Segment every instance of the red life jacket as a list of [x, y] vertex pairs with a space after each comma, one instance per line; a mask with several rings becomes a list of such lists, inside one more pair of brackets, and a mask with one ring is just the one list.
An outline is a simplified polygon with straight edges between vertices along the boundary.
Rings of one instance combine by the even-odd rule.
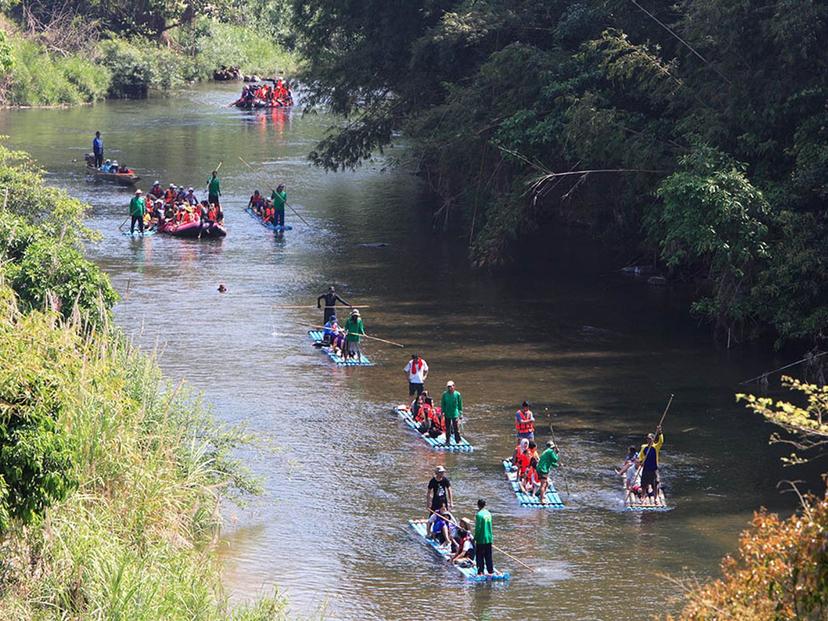
[[519, 419], [515, 425], [517, 432], [522, 434], [529, 433], [534, 433], [534, 422], [528, 419], [528, 414], [532, 413], [530, 412], [527, 413], [526, 419], [522, 410], [518, 410], [516, 414]]
[[518, 469], [518, 475], [522, 478], [530, 463], [530, 459], [528, 455], [524, 452], [518, 451], [516, 459], [515, 465]]
[[524, 474], [523, 481], [525, 486], [531, 486], [540, 483], [540, 480], [536, 468], [532, 467], [531, 468], [527, 468]]
[[176, 192], [172, 189], [168, 189], [164, 194], [164, 198], [165, 202], [169, 203], [173, 202], [176, 196]]
[[441, 433], [445, 433], [445, 423], [443, 418], [442, 413], [439, 408], [430, 408], [429, 417], [434, 427], [438, 429]]

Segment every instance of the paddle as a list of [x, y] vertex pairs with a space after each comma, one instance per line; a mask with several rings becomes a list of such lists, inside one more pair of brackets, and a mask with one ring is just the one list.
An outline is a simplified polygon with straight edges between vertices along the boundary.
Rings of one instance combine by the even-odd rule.
[[552, 425], [550, 424], [550, 432], [552, 440], [555, 446], [558, 450], [560, 469], [561, 474], [564, 481], [565, 486], [567, 495], [570, 496], [570, 493], [568, 483], [568, 479], [564, 473], [562, 460], [560, 458], [561, 453], [559, 444], [557, 443]]
[[[371, 339], [375, 340], [395, 346], [401, 348], [405, 348], [405, 346], [401, 344], [391, 341], [377, 337], [366, 335], [368, 334], [361, 334], [360, 336]], [[325, 330], [324, 326], [311, 325], [310, 327]]]
[[[669, 399], [659, 423], [656, 429], [657, 432], [662, 426], [675, 395], [671, 393]], [[636, 474], [633, 480], [634, 481], [640, 476], [644, 463], [651, 452], [652, 447], [648, 446], [645, 451], [645, 458], [638, 467], [636, 471]], [[625, 504], [626, 504], [633, 490], [629, 489], [625, 498]], [[652, 502], [657, 503], [658, 499], [658, 493]]]
[[[319, 310], [319, 307], [310, 305], [271, 305], [272, 308], [293, 309], [315, 309]], [[357, 309], [371, 308], [370, 306], [364, 305], [362, 306], [352, 306], [349, 308], [359, 308]], [[334, 306], [326, 306], [322, 308], [337, 308]]]
[[[286, 206], [291, 209], [291, 210], [306, 226], [310, 227], [307, 221], [286, 201], [285, 202]], [[255, 173], [255, 169], [239, 155], [239, 160], [243, 163]], [[272, 193], [274, 191], [270, 184], [266, 183], [265, 185], [270, 188]]]
[[[500, 548], [492, 543], [492, 548], [503, 554], [514, 561], [533, 572], [536, 571], [534, 568]], [[453, 520], [447, 518], [446, 516], [438, 514], [435, 510], [429, 509], [430, 513], [437, 515], [440, 515], [441, 518], [459, 528], [463, 528], [458, 523]]]

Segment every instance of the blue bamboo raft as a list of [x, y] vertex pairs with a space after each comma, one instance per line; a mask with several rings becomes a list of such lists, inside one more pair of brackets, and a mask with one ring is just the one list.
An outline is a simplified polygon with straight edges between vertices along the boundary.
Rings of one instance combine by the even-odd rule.
[[281, 232], [291, 230], [294, 228], [290, 225], [275, 225], [271, 223], [266, 223], [254, 212], [252, 208], [248, 207], [244, 210], [249, 215], [261, 225], [266, 228], [274, 232]]
[[435, 450], [455, 452], [470, 452], [475, 449], [462, 435], [460, 444], [454, 443], [453, 438], [448, 446], [445, 443], [445, 436], [442, 434], [436, 438], [421, 434], [418, 430], [418, 425], [414, 420], [408, 407], [404, 405], [399, 405], [393, 409], [407, 425], [417, 433], [431, 448]]
[[556, 509], [563, 509], [565, 506], [556, 490], [552, 481], [550, 479], [546, 495], [547, 503], [541, 503], [539, 497], [522, 491], [517, 480], [517, 470], [513, 468], [511, 463], [508, 459], [502, 461], [506, 476], [519, 502], [520, 506], [531, 508]]
[[[324, 345], [319, 347], [337, 366], [375, 366], [364, 353], [359, 361], [355, 358], [345, 359], [334, 353], [331, 347], [325, 346]], [[314, 343], [322, 343], [323, 334], [321, 330], [311, 330], [307, 332], [309, 337]]]
[[505, 581], [510, 579], [510, 574], [507, 572], [500, 572], [496, 568], [492, 576], [484, 575], [477, 576], [476, 566], [461, 566], [450, 562], [451, 556], [450, 547], [446, 548], [441, 547], [437, 541], [432, 539], [427, 539], [427, 520], [423, 519], [409, 520], [409, 524], [425, 543], [431, 547], [437, 554], [462, 574], [467, 581], [472, 582], [480, 582]]
[[[121, 231], [121, 235], [128, 237], [141, 237], [140, 233], [137, 229], [133, 234], [128, 231]], [[153, 236], [157, 233], [155, 229], [145, 229], [144, 233], [144, 237], [148, 237]]]

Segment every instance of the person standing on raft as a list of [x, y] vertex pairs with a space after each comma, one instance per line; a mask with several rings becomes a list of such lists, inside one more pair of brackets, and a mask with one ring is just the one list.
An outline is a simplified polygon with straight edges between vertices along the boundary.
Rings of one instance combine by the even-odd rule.
[[103, 142], [100, 131], [96, 131], [95, 136], [92, 142], [94, 161], [95, 168], [99, 169], [102, 167], [104, 160], [104, 147]]
[[520, 439], [534, 440], [534, 425], [535, 419], [527, 401], [523, 401], [520, 409], [518, 409], [515, 415], [515, 424], [517, 436]]
[[492, 530], [492, 517], [490, 512], [485, 508], [486, 504], [485, 500], [481, 498], [477, 501], [478, 511], [475, 517], [475, 529], [474, 534], [477, 575], [482, 576], [484, 572], [484, 562], [487, 575], [492, 575], [494, 571], [493, 567], [492, 550], [493, 539]]
[[208, 181], [208, 203], [212, 205], [216, 205], [220, 204], [220, 198], [221, 194], [220, 185], [220, 181], [217, 175], [217, 170], [213, 170], [211, 177]]
[[460, 392], [456, 390], [454, 381], [449, 380], [446, 385], [446, 389], [441, 398], [441, 409], [445, 422], [445, 445], [449, 446], [453, 429], [454, 440], [456, 444], [460, 444], [461, 438], [459, 428], [459, 421], [463, 416], [463, 407], [462, 396]]
[[540, 482], [539, 499], [542, 504], [546, 503], [545, 495], [549, 484], [549, 475], [552, 468], [558, 468], [559, 464], [559, 457], [554, 444], [551, 440], [546, 443], [547, 448], [541, 455], [538, 461], [536, 468]]
[[358, 309], [353, 309], [349, 318], [343, 327], [346, 332], [345, 349], [342, 357], [346, 359], [351, 357], [356, 356], [357, 360], [361, 362], [362, 354], [360, 346], [360, 342], [361, 336], [366, 334], [363, 322]]
[[146, 213], [146, 202], [142, 195], [142, 192], [139, 188], [130, 202], [129, 211], [131, 218], [130, 235], [134, 234], [135, 224], [138, 223], [139, 232], [143, 238], [144, 235], [144, 217]]
[[409, 383], [409, 397], [415, 396], [419, 397], [424, 392], [424, 382], [427, 378], [429, 369], [425, 360], [415, 353], [402, 371], [407, 374]]
[[657, 438], [653, 433], [647, 435], [647, 443], [642, 445], [638, 457], [638, 461], [642, 466], [640, 489], [641, 495], [648, 495], [648, 489], [652, 487], [652, 496], [658, 499], [658, 491], [659, 481], [658, 476], [659, 454], [664, 442], [664, 438], [661, 426], [658, 426], [656, 430]]
[[321, 303], [324, 299], [325, 304], [324, 311], [323, 325], [329, 321], [331, 316], [335, 315], [335, 307], [337, 300], [344, 305], [351, 307], [351, 305], [336, 294], [335, 287], [330, 285], [328, 292], [317, 297], [317, 308], [322, 308]]
[[285, 223], [285, 208], [287, 200], [287, 194], [284, 184], [279, 184], [276, 189], [272, 191], [271, 200], [275, 213], [273, 223], [274, 225], [284, 227]]

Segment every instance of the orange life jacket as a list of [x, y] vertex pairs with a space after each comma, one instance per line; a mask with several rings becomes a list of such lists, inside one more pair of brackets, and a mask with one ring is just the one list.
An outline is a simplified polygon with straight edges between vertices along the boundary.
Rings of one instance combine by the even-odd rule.
[[518, 410], [516, 414], [519, 419], [516, 421], [515, 425], [517, 432], [522, 434], [529, 433], [534, 433], [534, 422], [528, 419], [528, 415], [532, 413], [530, 412], [526, 413], [526, 419], [523, 410]]
[[174, 200], [176, 196], [176, 192], [172, 189], [168, 189], [164, 194], [164, 198], [165, 202], [172, 203]]
[[419, 423], [431, 418], [433, 407], [426, 404], [422, 404], [413, 420]]
[[540, 483], [539, 476], [535, 467], [528, 467], [524, 473], [523, 480], [524, 486], [528, 487]]

